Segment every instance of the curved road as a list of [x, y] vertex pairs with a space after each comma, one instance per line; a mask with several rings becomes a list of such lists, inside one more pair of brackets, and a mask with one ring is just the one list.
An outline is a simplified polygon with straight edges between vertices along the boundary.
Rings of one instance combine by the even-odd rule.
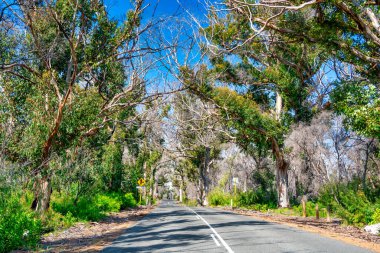
[[162, 201], [157, 208], [134, 226], [130, 228], [111, 245], [104, 249], [103, 253], [132, 252], [232, 252], [238, 253], [242, 252], [272, 253], [305, 252], [358, 253], [367, 253], [371, 251], [312, 233], [283, 225], [272, 223], [233, 213], [216, 209], [206, 208], [189, 208], [177, 205], [171, 201]]

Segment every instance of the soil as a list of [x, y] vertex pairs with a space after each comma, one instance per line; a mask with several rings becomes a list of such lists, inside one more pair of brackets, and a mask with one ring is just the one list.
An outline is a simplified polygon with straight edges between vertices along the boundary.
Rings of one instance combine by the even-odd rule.
[[[344, 226], [339, 219], [333, 219], [330, 223], [325, 219], [317, 219], [313, 217], [306, 217], [306, 218], [295, 216], [289, 216], [272, 213], [263, 213], [258, 211], [239, 209], [234, 209], [233, 212], [272, 222], [283, 224], [301, 229], [307, 231], [317, 233], [321, 235], [345, 242], [350, 244], [369, 249], [375, 252], [380, 252], [380, 236], [371, 234], [358, 227], [352, 226]], [[224, 209], [232, 211], [229, 207]]]
[[104, 219], [98, 222], [83, 223], [79, 223], [65, 230], [48, 234], [42, 237], [42, 252], [98, 252], [108, 245], [109, 245], [118, 237], [125, 232], [125, 230], [133, 225], [140, 220], [154, 208], [151, 207], [142, 207], [138, 208], [126, 210], [117, 213], [111, 213]]

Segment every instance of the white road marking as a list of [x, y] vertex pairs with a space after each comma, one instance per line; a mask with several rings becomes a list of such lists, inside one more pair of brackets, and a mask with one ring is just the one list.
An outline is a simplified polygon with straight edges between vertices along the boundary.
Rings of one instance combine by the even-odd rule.
[[221, 246], [217, 239], [215, 238], [214, 234], [211, 234], [211, 236], [213, 239], [216, 245], [219, 247]]
[[190, 208], [187, 208], [190, 210], [200, 218], [211, 230], [216, 236], [226, 249], [228, 252], [229, 253], [234, 253], [234, 252], [229, 246], [217, 232], [202, 216], [198, 215], [198, 213]]

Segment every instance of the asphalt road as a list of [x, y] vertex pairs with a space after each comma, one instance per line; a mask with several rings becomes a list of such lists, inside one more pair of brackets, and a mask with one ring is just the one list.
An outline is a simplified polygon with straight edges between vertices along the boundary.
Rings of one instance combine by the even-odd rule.
[[305, 252], [358, 253], [366, 253], [370, 251], [335, 240], [287, 226], [268, 222], [216, 209], [206, 208], [190, 208], [177, 205], [171, 201], [162, 201], [157, 208], [134, 226], [130, 228], [111, 245], [104, 249], [103, 253], [132, 252], [232, 252], [238, 253], [243, 252], [272, 253]]

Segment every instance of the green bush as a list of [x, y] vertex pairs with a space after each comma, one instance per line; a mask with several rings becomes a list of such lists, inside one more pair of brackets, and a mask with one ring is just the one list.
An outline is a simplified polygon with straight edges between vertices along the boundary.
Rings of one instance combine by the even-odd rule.
[[225, 193], [219, 188], [214, 188], [208, 195], [207, 197], [209, 205], [214, 206], [225, 206], [230, 204], [231, 195], [227, 193]]
[[251, 190], [246, 192], [243, 192], [239, 193], [238, 200], [238, 205], [242, 207], [248, 207], [257, 210], [265, 210], [277, 207], [277, 203], [275, 195], [271, 192], [267, 191], [263, 191], [262, 189], [259, 189], [255, 191]]
[[52, 207], [54, 211], [60, 213], [62, 216], [51, 217], [52, 220], [56, 219], [56, 223], [51, 225], [51, 227], [58, 226], [63, 227], [78, 220], [87, 221], [97, 221], [104, 217], [107, 212], [117, 212], [124, 208], [132, 207], [136, 207], [136, 201], [134, 198], [132, 193], [128, 193], [124, 195], [117, 193], [99, 193], [92, 197], [81, 197], [75, 202], [73, 198], [67, 197], [58, 196], [53, 198], [52, 203]]
[[244, 206], [246, 207], [251, 206], [259, 202], [259, 197], [257, 193], [253, 191], [247, 191], [249, 192], [244, 192], [239, 194], [238, 199], [239, 206]]
[[[309, 202], [306, 202], [306, 215], [309, 217], [315, 217], [316, 215], [316, 205], [318, 204], [319, 212], [319, 217], [322, 218], [326, 218], [327, 214], [325, 207], [323, 204], [319, 203], [315, 203], [311, 201], [307, 201]], [[293, 210], [295, 214], [301, 216], [303, 215], [302, 204], [300, 204], [292, 207]]]
[[95, 200], [97, 207], [103, 212], [116, 212], [120, 211], [122, 203], [120, 196], [113, 194], [97, 194]]
[[[87, 221], [97, 221], [105, 216], [104, 212], [102, 208], [104, 209], [106, 204], [103, 202], [106, 200], [102, 200], [98, 205], [96, 201], [98, 196], [96, 196], [92, 198], [85, 197], [81, 198], [80, 197], [76, 203], [72, 198], [68, 197], [55, 198], [52, 202], [52, 209], [56, 212], [60, 213], [61, 215], [65, 216], [70, 212], [72, 217], [78, 220]], [[58, 217], [58, 219], [62, 220], [62, 217]]]
[[51, 209], [47, 211], [40, 217], [42, 221], [43, 229], [42, 227], [43, 233], [44, 233], [52, 232], [53, 231], [64, 228], [67, 228], [71, 226], [76, 222], [78, 221], [78, 218], [74, 217], [72, 213], [69, 211], [64, 215]]
[[380, 208], [376, 208], [372, 216], [372, 220], [371, 223], [373, 224], [380, 223]]
[[380, 204], [378, 203], [371, 202], [364, 193], [363, 191], [359, 190], [355, 181], [348, 184], [330, 184], [325, 186], [320, 192], [319, 201], [325, 205], [325, 206], [330, 205], [332, 211], [337, 217], [342, 218], [344, 222], [348, 224], [352, 224], [360, 226], [367, 224], [373, 223], [377, 216], [375, 215], [377, 208], [380, 208]]
[[36, 247], [40, 240], [41, 230], [41, 221], [36, 217], [34, 213], [30, 211], [27, 207], [21, 205], [20, 198], [20, 194], [16, 194], [8, 193], [5, 199], [5, 195], [1, 194], [2, 199], [0, 202], [0, 252], [6, 252], [23, 247], [32, 248]]
[[136, 200], [135, 199], [132, 193], [126, 193], [122, 198], [122, 207], [123, 209], [128, 208], [132, 208], [137, 206]]

